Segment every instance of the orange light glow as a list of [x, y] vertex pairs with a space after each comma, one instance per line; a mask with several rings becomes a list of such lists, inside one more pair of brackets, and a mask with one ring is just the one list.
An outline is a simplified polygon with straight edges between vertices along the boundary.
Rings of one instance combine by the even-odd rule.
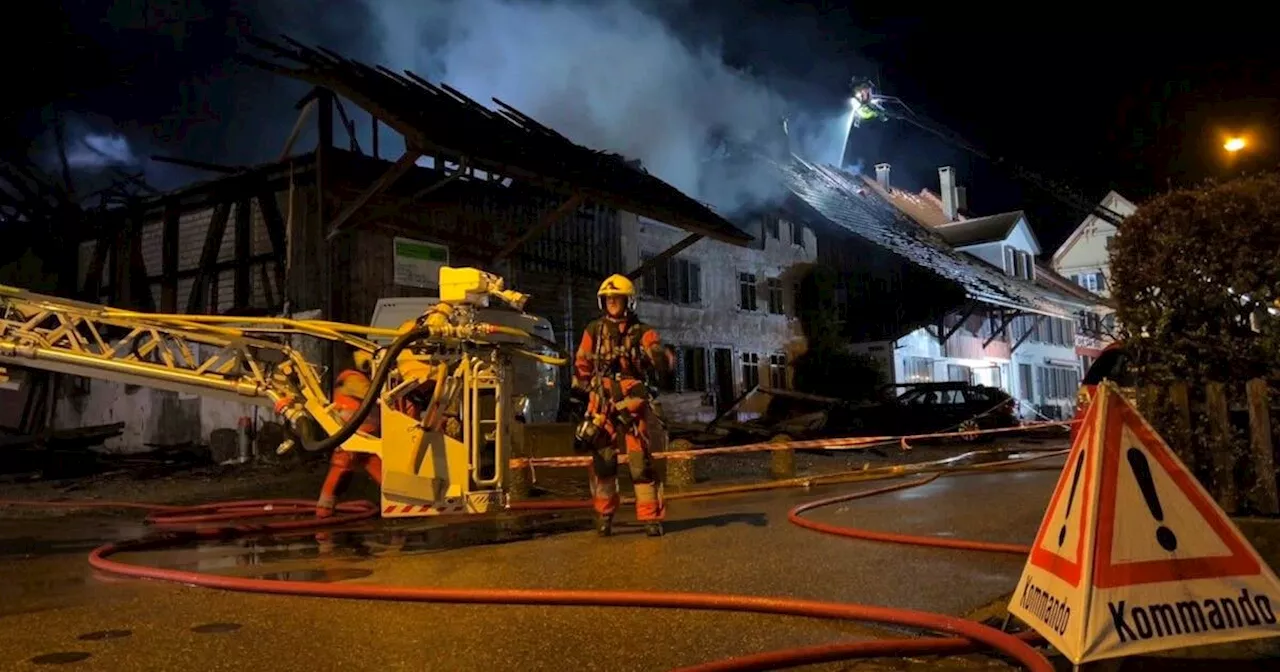
[[1232, 137], [1225, 141], [1223, 146], [1226, 151], [1233, 153], [1237, 152], [1243, 149], [1248, 145], [1245, 139], [1241, 137]]

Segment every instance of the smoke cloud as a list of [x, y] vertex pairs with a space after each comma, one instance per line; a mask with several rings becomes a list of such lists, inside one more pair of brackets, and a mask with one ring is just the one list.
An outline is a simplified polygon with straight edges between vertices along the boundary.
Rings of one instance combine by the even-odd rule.
[[841, 165], [848, 120], [847, 109], [825, 115], [799, 114], [782, 96], [748, 74], [727, 66], [715, 44], [685, 41], [656, 15], [627, 0], [447, 0], [425, 3], [418, 0], [363, 0], [364, 8], [373, 19], [378, 48], [371, 58], [394, 69], [410, 69], [432, 80], [445, 82], [485, 105], [496, 96], [580, 144], [640, 159], [649, 172], [727, 213], [762, 204], [782, 194], [777, 176], [761, 171], [728, 170], [712, 161], [718, 138], [778, 142], [784, 115], [790, 116], [791, 149], [811, 160]]
[[138, 162], [127, 139], [119, 133], [100, 134], [90, 133], [82, 136], [67, 149], [67, 162], [72, 169], [101, 169], [114, 166], [127, 166], [134, 165]]

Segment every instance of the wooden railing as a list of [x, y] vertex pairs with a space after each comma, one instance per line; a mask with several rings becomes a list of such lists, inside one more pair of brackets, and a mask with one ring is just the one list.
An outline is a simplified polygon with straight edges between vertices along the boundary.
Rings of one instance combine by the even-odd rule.
[[1232, 387], [1217, 382], [1195, 387], [1180, 382], [1166, 388], [1146, 387], [1137, 392], [1137, 402], [1140, 409], [1161, 432], [1178, 455], [1194, 472], [1223, 508], [1230, 513], [1248, 511], [1271, 515], [1280, 513], [1280, 489], [1277, 482], [1275, 449], [1280, 428], [1280, 396], [1274, 394], [1266, 380], [1260, 378]]

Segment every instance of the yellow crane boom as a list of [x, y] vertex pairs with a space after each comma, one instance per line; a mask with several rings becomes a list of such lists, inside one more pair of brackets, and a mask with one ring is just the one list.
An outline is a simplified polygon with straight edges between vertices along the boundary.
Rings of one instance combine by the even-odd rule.
[[[546, 344], [521, 330], [475, 322], [473, 307], [486, 305], [493, 296], [520, 310], [528, 297], [503, 287], [502, 279], [477, 269], [441, 269], [441, 302], [427, 315], [396, 330], [318, 320], [145, 313], [63, 299], [0, 285], [0, 369], [7, 364], [259, 404], [281, 413], [303, 437], [308, 435], [299, 421], [313, 419], [330, 438], [306, 447], [319, 450], [335, 447], [381, 456], [384, 467], [383, 506], [384, 514], [415, 515], [484, 510], [505, 500], [501, 490], [504, 455], [513, 408], [509, 399], [509, 355], [529, 356], [560, 365], [564, 360], [531, 351]], [[317, 369], [289, 344], [300, 335], [341, 343], [367, 355], [373, 365], [375, 390], [353, 418], [343, 420], [335, 412]], [[399, 401], [418, 388], [432, 389], [430, 413], [405, 414]], [[381, 412], [383, 435], [378, 438], [356, 430], [368, 412]], [[447, 434], [435, 419], [452, 412], [454, 429]], [[378, 346], [370, 337], [394, 337], [391, 347]], [[507, 338], [506, 344], [491, 340], [495, 334]], [[494, 471], [481, 473], [481, 461]]]

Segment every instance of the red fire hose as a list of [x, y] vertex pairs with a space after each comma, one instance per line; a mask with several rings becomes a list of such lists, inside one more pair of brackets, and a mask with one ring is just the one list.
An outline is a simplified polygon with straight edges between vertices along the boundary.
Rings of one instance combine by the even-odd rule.
[[[1014, 635], [962, 618], [913, 610], [820, 601], [727, 594], [630, 591], [450, 588], [331, 584], [246, 578], [134, 565], [110, 559], [113, 554], [165, 547], [179, 540], [224, 539], [228, 536], [291, 532], [331, 527], [376, 517], [378, 509], [367, 501], [340, 504], [333, 518], [252, 523], [254, 519], [284, 515], [311, 515], [315, 503], [303, 500], [253, 500], [184, 507], [114, 502], [0, 502], [66, 508], [123, 507], [149, 510], [148, 522], [174, 532], [162, 537], [102, 545], [90, 552], [89, 563], [96, 569], [113, 574], [235, 591], [313, 597], [444, 603], [644, 607], [748, 612], [900, 625], [956, 636], [871, 641], [797, 648], [749, 655], [682, 668], [679, 672], [720, 672], [779, 669], [852, 659], [891, 656], [959, 654], [989, 648], [1001, 651], [1034, 672], [1052, 672], [1053, 666], [1030, 645], [1039, 639], [1033, 632]], [[943, 475], [937, 474], [924, 479], [803, 504], [789, 511], [790, 522], [820, 532], [853, 538], [969, 550], [1026, 554], [1026, 547], [981, 542], [902, 535], [829, 525], [801, 519], [800, 514], [817, 507], [926, 484]], [[590, 506], [587, 502], [562, 502], [512, 507], [529, 510]], [[213, 528], [207, 523], [227, 523]]]

